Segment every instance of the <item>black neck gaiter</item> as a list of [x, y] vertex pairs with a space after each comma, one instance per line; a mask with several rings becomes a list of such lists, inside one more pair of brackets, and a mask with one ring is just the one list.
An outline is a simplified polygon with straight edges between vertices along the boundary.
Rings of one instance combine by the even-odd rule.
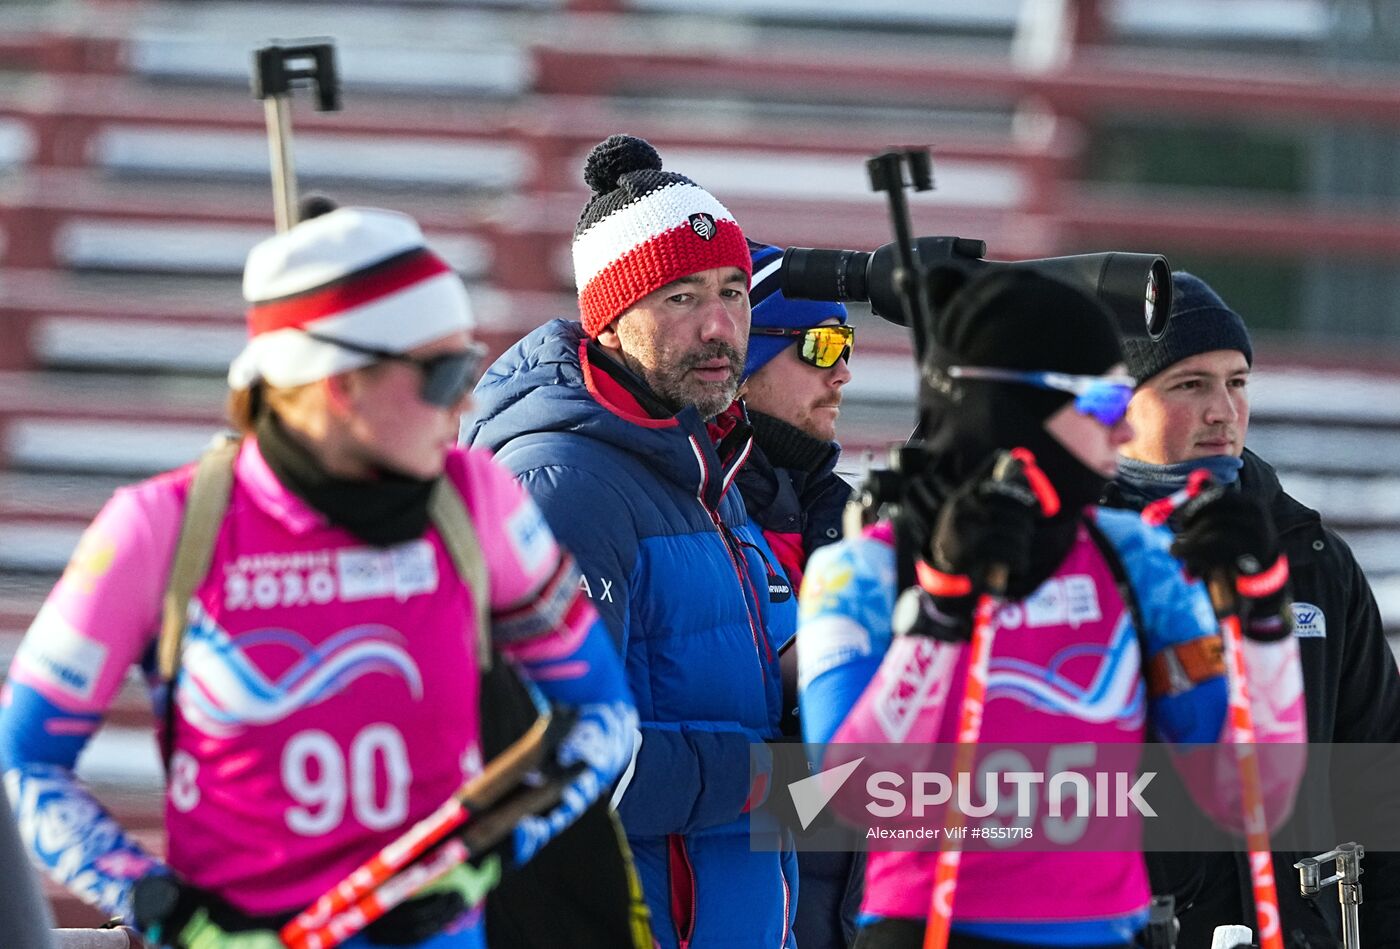
[[753, 429], [755, 441], [773, 466], [812, 474], [829, 465], [832, 457], [838, 450], [836, 443], [818, 439], [785, 421], [750, 408], [749, 416]]
[[281, 483], [331, 522], [371, 545], [383, 547], [419, 538], [426, 533], [429, 521], [428, 500], [434, 481], [417, 479], [381, 470], [375, 480], [348, 480], [329, 475], [309, 451], [293, 438], [270, 411], [262, 414], [256, 423], [255, 434], [259, 448], [269, 467]]

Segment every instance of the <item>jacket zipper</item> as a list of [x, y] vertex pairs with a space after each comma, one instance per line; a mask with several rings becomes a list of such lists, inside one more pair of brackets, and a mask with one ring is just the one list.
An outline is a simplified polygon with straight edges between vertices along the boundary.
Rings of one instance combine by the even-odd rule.
[[[704, 500], [705, 490], [709, 482], [710, 474], [703, 452], [694, 436], [690, 436], [690, 442], [700, 467], [701, 481], [696, 496], [698, 502], [709, 516], [720, 535], [742, 591], [748, 591], [745, 597], [745, 611], [756, 655], [760, 662], [760, 677], [763, 688], [766, 694], [768, 676], [766, 667], [763, 665], [765, 654], [769, 663], [774, 658], [766, 636], [762, 635], [755, 617], [755, 611], [759, 609], [757, 594], [748, 578], [741, 551], [735, 549], [738, 539], [733, 539], [716, 510], [711, 508]], [[721, 499], [738, 467], [747, 456], [751, 441], [725, 480], [720, 495]]]
[[[763, 635], [754, 617], [754, 610], [758, 606], [757, 593], [743, 565], [742, 549], [736, 549], [742, 543], [733, 537], [716, 512], [706, 508], [719, 533], [741, 586], [741, 590], [747, 591], [745, 598], [745, 610], [756, 654], [762, 663], [766, 655], [767, 662], [771, 662], [773, 658], [767, 636]], [[761, 670], [766, 688], [766, 670]]]
[[[688, 853], [683, 835], [673, 834], [668, 836], [668, 861], [671, 873], [671, 906], [674, 930], [677, 936], [679, 949], [688, 949], [694, 934], [696, 918], [696, 877]], [[688, 911], [683, 920], [677, 912], [686, 909], [684, 903], [688, 899]]]
[[790, 906], [791, 894], [789, 882], [780, 862], [779, 867], [779, 873], [783, 888], [783, 916], [779, 949], [786, 947], [789, 930]]

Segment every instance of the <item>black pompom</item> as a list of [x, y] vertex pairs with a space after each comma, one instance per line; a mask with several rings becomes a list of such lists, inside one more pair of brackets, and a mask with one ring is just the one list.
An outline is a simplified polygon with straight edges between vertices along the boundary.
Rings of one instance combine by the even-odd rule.
[[298, 222], [305, 221], [321, 216], [337, 209], [338, 205], [335, 201], [327, 196], [318, 194], [311, 194], [300, 199], [298, 207]]
[[615, 190], [622, 175], [641, 170], [660, 170], [663, 162], [656, 150], [645, 140], [633, 136], [620, 134], [611, 136], [593, 149], [587, 158], [584, 171], [584, 180], [595, 193], [601, 194]]

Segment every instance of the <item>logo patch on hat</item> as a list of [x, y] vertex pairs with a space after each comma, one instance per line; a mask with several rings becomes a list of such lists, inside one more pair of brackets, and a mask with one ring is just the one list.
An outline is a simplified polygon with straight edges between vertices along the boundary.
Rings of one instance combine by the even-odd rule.
[[717, 234], [717, 225], [713, 216], [703, 212], [697, 212], [689, 215], [688, 220], [693, 231], [705, 241], [709, 241]]

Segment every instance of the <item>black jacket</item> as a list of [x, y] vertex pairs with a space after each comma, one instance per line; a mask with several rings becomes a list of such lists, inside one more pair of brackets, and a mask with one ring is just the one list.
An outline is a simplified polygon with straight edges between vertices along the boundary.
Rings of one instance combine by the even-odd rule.
[[803, 560], [815, 550], [840, 539], [842, 511], [852, 488], [834, 472], [839, 455], [839, 444], [818, 440], [782, 421], [751, 409], [748, 414], [755, 434], [751, 454], [737, 476], [737, 483], [749, 514], [767, 534], [788, 534], [800, 537]]
[[[1400, 742], [1400, 672], [1387, 642], [1372, 591], [1346, 542], [1323, 524], [1319, 514], [1285, 493], [1273, 468], [1249, 450], [1244, 451], [1240, 489], [1261, 501], [1271, 514], [1289, 564], [1296, 619], [1315, 606], [1321, 615], [1296, 624], [1304, 683], [1309, 743]], [[1214, 926], [1229, 923], [1255, 924], [1248, 865], [1243, 854], [1149, 854], [1147, 860], [1155, 892], [1175, 894], [1182, 928], [1180, 947], [1209, 946]], [[1310, 854], [1279, 852], [1273, 856], [1286, 946], [1338, 946], [1340, 937], [1340, 912], [1335, 888], [1326, 889], [1313, 901], [1300, 896], [1294, 862]], [[1368, 851], [1363, 860], [1362, 940], [1367, 949], [1400, 948], [1400, 855]], [[1296, 803], [1293, 820], [1330, 821], [1334, 806], [1329, 789], [1309, 781]], [[1104, 501], [1113, 506], [1140, 508], [1142, 504], [1119, 484], [1113, 484]]]
[[[796, 554], [799, 570], [813, 550], [840, 539], [842, 511], [852, 488], [834, 472], [840, 446], [820, 441], [781, 421], [750, 409], [755, 438], [749, 459], [738, 473], [736, 482], [750, 516], [759, 524], [779, 558], [787, 562], [786, 551]], [[854, 940], [864, 863], [856, 853], [805, 851], [798, 847], [799, 883], [797, 914], [794, 930], [800, 949], [844, 949]], [[795, 714], [795, 682], [785, 692], [784, 735], [801, 737]], [[795, 585], [791, 562], [782, 565]]]

